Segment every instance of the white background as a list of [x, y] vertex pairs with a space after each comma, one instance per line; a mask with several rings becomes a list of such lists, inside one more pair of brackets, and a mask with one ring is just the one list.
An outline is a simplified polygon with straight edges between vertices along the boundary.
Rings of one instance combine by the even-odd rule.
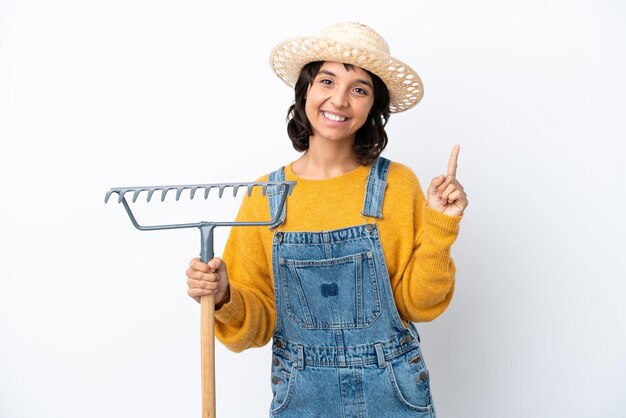
[[[383, 155], [411, 166], [424, 184], [445, 169], [452, 144], [461, 143], [458, 174], [471, 200], [453, 253], [458, 269], [456, 293], [451, 307], [433, 323], [419, 324], [439, 418], [566, 417], [624, 417], [626, 361], [624, 236], [624, 151], [626, 104], [626, 5], [619, 1], [372, 1], [260, 2], [158, 1], [0, 0], [0, 243], [0, 418], [200, 417], [199, 306], [187, 296], [184, 272], [189, 259], [199, 254], [199, 232], [192, 230], [141, 232], [133, 228], [120, 204], [102, 202], [110, 187], [251, 180], [298, 157], [287, 139], [284, 119], [293, 93], [273, 75], [268, 65], [269, 50], [283, 38], [315, 33], [335, 21], [358, 20], [383, 33], [396, 57], [414, 66], [425, 82], [425, 98], [414, 110], [392, 116], [388, 129], [391, 143]], [[269, 346], [235, 355], [217, 343], [218, 416], [223, 417], [266, 417], [270, 399]], [[238, 200], [210, 200], [199, 205], [154, 202], [145, 208], [145, 215], [187, 221], [235, 216]], [[216, 230], [216, 254], [221, 253], [228, 231]]]

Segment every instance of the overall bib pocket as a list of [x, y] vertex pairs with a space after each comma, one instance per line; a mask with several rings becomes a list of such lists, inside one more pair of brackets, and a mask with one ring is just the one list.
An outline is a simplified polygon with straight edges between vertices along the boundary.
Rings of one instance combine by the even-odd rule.
[[365, 328], [372, 324], [381, 313], [381, 305], [379, 291], [375, 275], [373, 255], [371, 252], [363, 252], [338, 258], [315, 260], [296, 260], [280, 258], [279, 265], [286, 308], [288, 316], [301, 329], [344, 329]]

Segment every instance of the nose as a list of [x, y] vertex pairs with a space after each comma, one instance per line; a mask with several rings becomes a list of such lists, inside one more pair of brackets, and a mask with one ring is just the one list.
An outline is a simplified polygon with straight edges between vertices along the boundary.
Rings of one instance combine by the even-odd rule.
[[349, 92], [344, 89], [340, 89], [338, 88], [333, 91], [333, 94], [331, 98], [331, 103], [338, 108], [348, 107], [348, 93]]

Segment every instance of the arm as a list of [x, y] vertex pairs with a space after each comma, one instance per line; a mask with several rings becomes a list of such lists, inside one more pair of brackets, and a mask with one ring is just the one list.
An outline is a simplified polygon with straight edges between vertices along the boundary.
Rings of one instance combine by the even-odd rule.
[[[462, 216], [450, 216], [429, 207], [417, 177], [408, 167], [396, 163], [393, 173], [393, 183], [388, 186], [388, 195], [395, 217], [385, 219], [390, 225], [388, 244], [389, 248], [384, 248], [391, 268], [390, 274], [394, 296], [399, 313], [404, 320], [415, 322], [429, 321], [439, 316], [448, 306], [453, 296], [456, 270], [455, 265], [450, 255], [451, 248], [457, 237]], [[443, 186], [441, 176], [434, 178], [428, 193], [436, 193], [439, 185]]]
[[456, 267], [450, 255], [451, 247], [458, 234], [461, 217], [451, 217], [438, 212], [428, 207], [422, 194], [416, 200], [415, 225], [414, 223], [415, 239], [413, 250], [395, 295], [399, 310], [405, 312], [404, 318], [413, 322], [431, 321], [443, 313], [450, 303], [454, 292]]
[[[273, 283], [264, 248], [262, 244], [262, 229], [268, 227], [233, 227], [224, 251], [224, 258], [228, 263], [230, 275], [230, 299], [216, 310], [216, 335], [219, 340], [232, 351], [238, 352], [251, 347], [259, 347], [265, 345], [270, 339], [274, 330], [276, 313], [275, 312]], [[246, 211], [245, 202], [239, 215], [243, 219], [254, 219]]]

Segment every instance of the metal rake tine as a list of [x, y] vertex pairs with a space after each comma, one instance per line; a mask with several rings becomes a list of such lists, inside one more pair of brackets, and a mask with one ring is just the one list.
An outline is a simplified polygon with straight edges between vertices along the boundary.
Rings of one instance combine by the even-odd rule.
[[259, 186], [263, 186], [262, 189], [262, 194], [265, 195], [267, 185], [263, 183], [259, 182], [255, 182], [248, 185], [247, 190], [248, 197], [250, 197], [254, 188], [255, 187]]
[[268, 185], [267, 184], [263, 184], [262, 187], [262, 196], [265, 196], [267, 192]]
[[237, 197], [236, 196], [238, 192], [239, 187], [241, 187], [241, 184], [236, 184], [232, 186], [233, 188], [233, 197]]
[[190, 195], [190, 199], [193, 199], [195, 194], [195, 193], [199, 187], [200, 186], [195, 186], [191, 188]]
[[145, 190], [148, 190], [147, 202], [151, 202], [150, 201], [154, 192], [160, 189], [154, 188], [150, 188]]
[[175, 189], [172, 187], [166, 187], [162, 189], [161, 199], [162, 203], [164, 201], [167, 194], [169, 190]]
[[106, 193], [105, 198], [105, 204], [107, 203], [112, 193], [114, 193], [114, 191], [113, 190], [110, 190]]
[[224, 190], [226, 186], [227, 185], [223, 185], [219, 186], [219, 198], [221, 198], [223, 194]]
[[140, 189], [136, 190], [133, 194], [132, 202], [135, 203], [138, 197], [138, 195], [143, 191], [148, 189]]
[[177, 190], [176, 197], [176, 201], [179, 201], [181, 194], [186, 187], [184, 186], [180, 187], [178, 187]]
[[288, 194], [290, 197], [294, 189], [295, 185], [295, 183], [289, 183], [288, 186]]
[[208, 197], [210, 191], [212, 187], [213, 186], [206, 186], [205, 188], [204, 199], [206, 200]]
[[124, 198], [124, 194], [128, 191], [125, 189], [121, 189], [123, 190], [118, 191], [118, 203], [121, 203]]

